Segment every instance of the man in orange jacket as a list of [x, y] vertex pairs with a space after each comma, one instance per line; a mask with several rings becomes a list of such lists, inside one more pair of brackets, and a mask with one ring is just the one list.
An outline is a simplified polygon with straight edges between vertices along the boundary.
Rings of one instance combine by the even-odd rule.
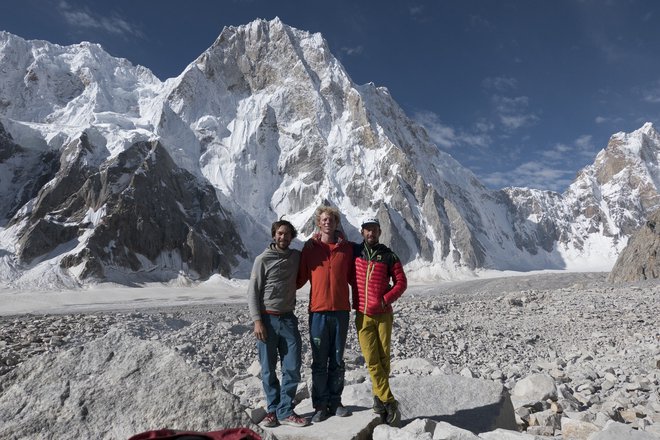
[[356, 311], [356, 328], [361, 349], [371, 377], [374, 400], [373, 411], [381, 415], [390, 426], [398, 427], [400, 423], [400, 414], [397, 403], [391, 391], [389, 383], [390, 365], [390, 346], [393, 321], [393, 310], [391, 304], [401, 296], [407, 287], [407, 280], [401, 263], [397, 255], [378, 241], [381, 233], [379, 220], [375, 218], [368, 218], [361, 224], [361, 233], [364, 240], [356, 249], [355, 270], [355, 277], [352, 281], [353, 307]]
[[353, 244], [343, 238], [343, 234], [338, 229], [340, 218], [339, 212], [335, 207], [321, 206], [315, 211], [315, 219], [319, 232], [303, 247], [297, 280], [297, 288], [301, 288], [309, 280], [311, 284], [309, 306], [309, 327], [312, 356], [312, 401], [315, 411], [312, 422], [321, 422], [331, 415], [343, 417], [351, 414], [342, 404], [341, 397], [344, 386], [345, 365], [343, 357], [349, 322], [350, 305], [349, 280], [353, 277], [354, 263]]

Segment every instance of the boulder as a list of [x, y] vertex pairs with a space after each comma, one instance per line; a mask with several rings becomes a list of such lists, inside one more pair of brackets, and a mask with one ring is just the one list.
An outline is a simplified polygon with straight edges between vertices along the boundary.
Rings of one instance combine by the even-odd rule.
[[436, 426], [437, 422], [427, 419], [416, 419], [411, 422], [402, 428], [403, 430], [417, 435], [421, 435], [427, 433], [432, 435], [435, 431]]
[[[447, 422], [445, 426], [454, 425], [461, 436], [448, 437], [462, 440], [471, 438], [463, 436], [468, 432], [478, 433], [498, 428], [517, 429], [513, 409], [507, 392], [500, 383], [454, 375], [427, 375], [421, 376], [403, 375], [390, 378], [390, 384], [393, 392], [399, 403], [399, 409], [401, 413], [403, 429], [388, 428], [379, 428], [378, 436], [382, 438], [430, 438], [430, 432], [426, 431], [435, 422]], [[280, 440], [327, 439], [330, 431], [334, 440], [355, 440], [376, 438], [375, 427], [382, 423], [380, 416], [373, 413], [371, 408], [373, 401], [371, 383], [367, 381], [363, 383], [345, 386], [342, 398], [343, 403], [353, 414], [345, 418], [332, 417], [320, 423], [303, 428], [281, 426], [267, 430]], [[310, 399], [305, 399], [296, 408], [296, 412], [300, 415], [310, 418], [314, 412]], [[413, 423], [410, 428], [404, 426]], [[415, 419], [427, 419], [421, 421]]]
[[48, 438], [69, 438], [122, 439], [143, 431], [165, 428], [200, 431], [210, 431], [232, 427], [247, 427], [258, 432], [264, 432], [252, 423], [236, 397], [224, 390], [220, 380], [191, 366], [174, 350], [154, 341], [142, 340], [113, 328], [107, 335], [81, 346], [57, 353], [49, 353], [29, 359], [3, 378], [0, 399], [0, 438], [25, 439], [43, 438], [44, 433], [48, 433]]
[[373, 440], [432, 440], [432, 434], [428, 432], [406, 431], [408, 430], [391, 427], [385, 424], [376, 426], [373, 435]]
[[[350, 416], [341, 418], [333, 416], [322, 422], [304, 427], [294, 427], [282, 425], [267, 430], [268, 433], [273, 435], [277, 440], [326, 440], [330, 438], [334, 440], [368, 440], [372, 438], [375, 427], [382, 423], [380, 416], [373, 413], [371, 409], [366, 410], [348, 406], [352, 413]], [[313, 410], [311, 405], [311, 401], [307, 399], [297, 406], [295, 410], [298, 414], [309, 419], [313, 416]]]
[[508, 430], [502, 429], [497, 429], [492, 431], [486, 432], [479, 435], [479, 439], [490, 440], [539, 440], [545, 438], [535, 435]]
[[433, 433], [433, 440], [477, 440], [480, 438], [472, 432], [454, 426], [446, 422], [438, 422]]
[[455, 426], [475, 432], [481, 432], [496, 428], [516, 429], [515, 417], [510, 398], [506, 390], [499, 382], [469, 378], [457, 375], [438, 375], [440, 376], [417, 377], [413, 376], [409, 377], [401, 376], [390, 381], [394, 393], [398, 400], [403, 420], [407, 420], [422, 417], [438, 421], [445, 421]]
[[549, 374], [532, 374], [517, 382], [511, 392], [511, 399], [515, 408], [522, 406], [530, 406], [539, 402], [543, 402], [548, 399], [557, 400], [557, 392], [554, 379]]
[[658, 440], [658, 436], [654, 434], [634, 429], [629, 425], [624, 424], [612, 421], [601, 431], [590, 436], [588, 440]]
[[561, 430], [563, 439], [568, 440], [588, 440], [590, 435], [600, 431], [602, 429], [591, 422], [565, 417], [561, 419]]

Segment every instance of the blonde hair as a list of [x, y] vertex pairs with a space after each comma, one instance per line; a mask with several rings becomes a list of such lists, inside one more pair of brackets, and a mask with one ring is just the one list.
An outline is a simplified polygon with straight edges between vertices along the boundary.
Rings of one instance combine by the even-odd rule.
[[319, 221], [322, 214], [327, 214], [333, 216], [336, 222], [338, 229], [341, 224], [340, 211], [335, 207], [320, 205], [315, 211], [315, 224], [318, 226]]

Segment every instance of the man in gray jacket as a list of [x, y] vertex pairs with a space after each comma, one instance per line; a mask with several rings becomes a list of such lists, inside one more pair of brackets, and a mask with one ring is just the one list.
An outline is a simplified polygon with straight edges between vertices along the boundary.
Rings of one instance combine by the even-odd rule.
[[[298, 320], [294, 313], [296, 297], [296, 279], [300, 258], [300, 251], [289, 248], [291, 242], [298, 234], [292, 223], [281, 219], [272, 224], [271, 233], [273, 241], [266, 250], [255, 259], [248, 287], [248, 302], [250, 314], [253, 321], [261, 368], [262, 382], [267, 402], [267, 414], [262, 423], [266, 427], [274, 427], [279, 423], [299, 427], [309, 425], [308, 421], [293, 411], [295, 393], [301, 378], [301, 338], [298, 328]], [[282, 383], [277, 380], [276, 366], [281, 359]]]

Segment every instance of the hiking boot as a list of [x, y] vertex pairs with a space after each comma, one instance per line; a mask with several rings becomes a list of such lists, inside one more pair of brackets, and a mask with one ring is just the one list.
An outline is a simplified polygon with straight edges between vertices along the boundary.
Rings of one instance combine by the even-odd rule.
[[389, 426], [396, 427], [400, 427], [401, 421], [401, 417], [400, 413], [398, 409], [398, 403], [395, 399], [394, 401], [384, 404], [386, 411], [386, 422]]
[[329, 415], [328, 414], [327, 410], [324, 408], [320, 409], [318, 409], [315, 413], [312, 418], [312, 422], [314, 423], [318, 423], [323, 421], [327, 419]]
[[351, 415], [351, 414], [350, 410], [349, 410], [340, 403], [340, 404], [331, 406], [328, 412], [331, 416], [332, 415], [339, 417], [346, 417]]
[[275, 413], [273, 412], [268, 412], [262, 421], [261, 424], [262, 427], [268, 427], [266, 428], [276, 427], [278, 424], [278, 420]]
[[373, 401], [373, 406], [372, 408], [374, 413], [382, 416], [386, 414], [387, 411], [383, 402], [376, 396], [374, 396]]
[[303, 427], [309, 425], [309, 421], [305, 418], [298, 415], [295, 412], [293, 413], [287, 417], [279, 421], [280, 424], [298, 427]]

